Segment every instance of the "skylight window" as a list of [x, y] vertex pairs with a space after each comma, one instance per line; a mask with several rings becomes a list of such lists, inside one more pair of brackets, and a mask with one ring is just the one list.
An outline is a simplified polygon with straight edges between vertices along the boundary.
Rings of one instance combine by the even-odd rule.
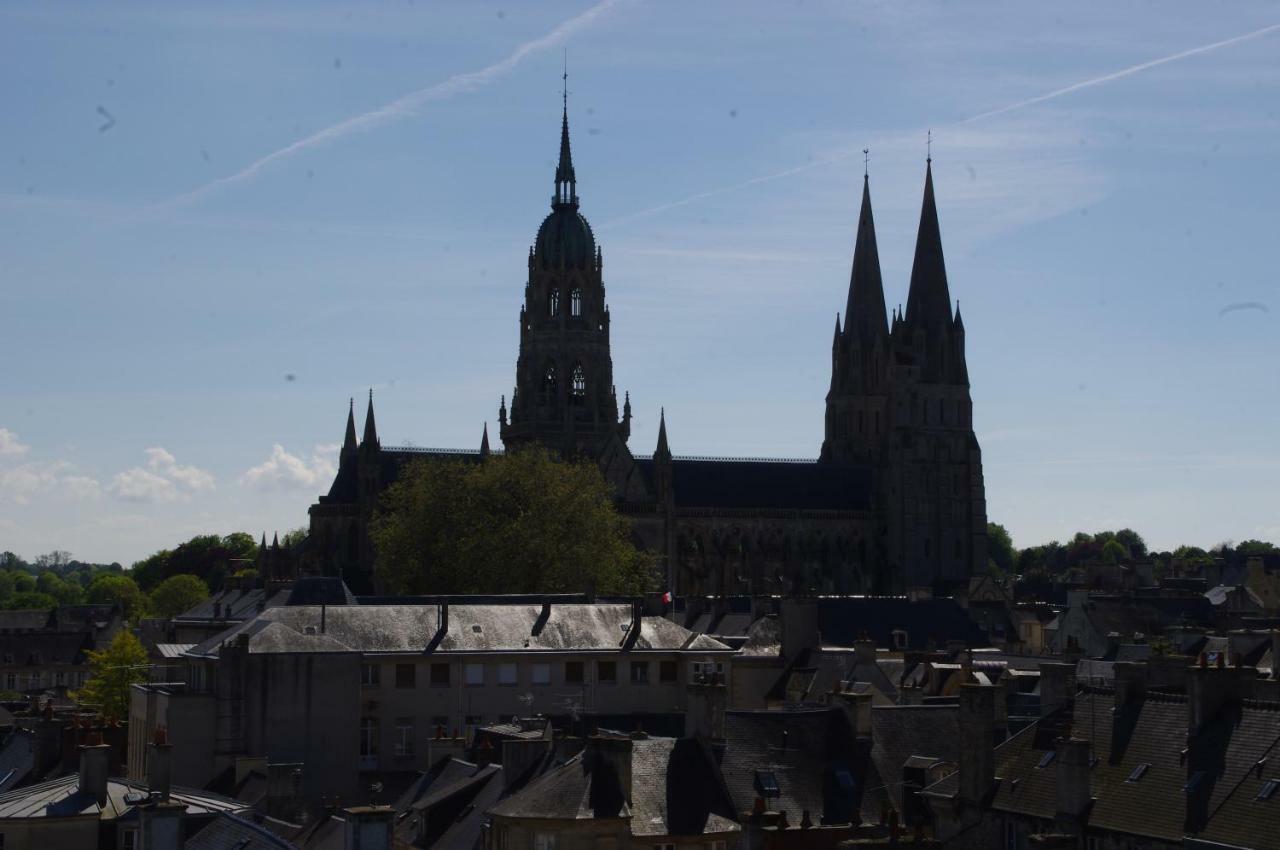
[[1277, 790], [1280, 789], [1280, 778], [1269, 778], [1263, 785], [1255, 799], [1258, 801], [1266, 801], [1276, 794]]
[[1204, 771], [1195, 771], [1191, 776], [1184, 787], [1184, 792], [1190, 794], [1195, 792], [1202, 783], [1204, 776]]
[[771, 771], [756, 771], [755, 775], [757, 787], [762, 797], [780, 797], [780, 788], [775, 774]]
[[1056, 755], [1056, 751], [1047, 751], [1042, 757], [1037, 765], [1037, 769], [1043, 769], [1052, 763]]
[[1133, 783], [1138, 782], [1144, 775], [1151, 766], [1150, 763], [1142, 763], [1137, 765], [1126, 780], [1126, 782]]

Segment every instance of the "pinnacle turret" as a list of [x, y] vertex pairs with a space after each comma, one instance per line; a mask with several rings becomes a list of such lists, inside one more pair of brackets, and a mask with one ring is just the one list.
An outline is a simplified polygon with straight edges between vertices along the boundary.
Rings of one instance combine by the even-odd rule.
[[357, 444], [356, 429], [354, 419], [354, 399], [349, 399], [349, 413], [345, 433], [344, 441], [341, 452], [345, 453], [356, 450]]
[[654, 454], [654, 459], [662, 461], [670, 461], [672, 457], [669, 447], [665, 423], [665, 408], [660, 408], [660, 423], [657, 444]]
[[489, 457], [491, 453], [489, 439], [487, 429], [487, 423], [485, 421], [482, 433], [482, 438], [480, 448], [480, 456], [483, 458]]

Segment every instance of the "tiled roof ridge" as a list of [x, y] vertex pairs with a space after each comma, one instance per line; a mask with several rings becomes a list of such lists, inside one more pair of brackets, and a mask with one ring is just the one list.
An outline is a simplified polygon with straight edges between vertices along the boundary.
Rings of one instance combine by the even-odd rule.
[[[1186, 695], [1167, 691], [1149, 689], [1143, 694], [1143, 699], [1153, 702], [1161, 702], [1175, 704], [1186, 703], [1187, 699]], [[1079, 695], [1115, 696], [1115, 690], [1113, 686], [1086, 684], [1079, 686]]]
[[1267, 711], [1280, 712], [1280, 700], [1269, 700], [1261, 698], [1243, 698], [1241, 701], [1242, 706], [1248, 708]]
[[267, 840], [269, 843], [279, 845], [288, 843], [285, 839], [251, 819], [251, 817], [239, 812], [222, 812], [218, 815], [235, 821], [238, 826], [245, 827]]

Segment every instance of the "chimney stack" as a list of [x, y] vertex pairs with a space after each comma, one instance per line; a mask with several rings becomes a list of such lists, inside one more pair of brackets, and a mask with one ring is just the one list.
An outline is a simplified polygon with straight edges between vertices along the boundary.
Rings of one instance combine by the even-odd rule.
[[171, 790], [172, 758], [172, 745], [168, 743], [166, 728], [156, 727], [153, 742], [148, 745], [146, 779], [148, 788], [151, 792], [159, 794], [161, 800], [168, 801]]
[[393, 843], [393, 827], [395, 811], [389, 806], [363, 806], [343, 809], [346, 823], [344, 850], [391, 850]]
[[831, 695], [832, 704], [842, 709], [848, 721], [852, 733], [855, 738], [870, 738], [872, 734], [871, 723], [873, 695], [869, 692], [859, 693], [843, 690]]
[[723, 742], [725, 735], [724, 721], [727, 704], [727, 686], [713, 673], [700, 682], [689, 682], [686, 689], [685, 737], [706, 739], [712, 742]]
[[994, 781], [994, 749], [993, 724], [996, 690], [993, 685], [961, 684], [959, 698], [959, 752], [960, 798], [969, 804], [980, 805], [986, 800]]
[[1046, 662], [1040, 664], [1040, 688], [1041, 718], [1060, 710], [1070, 708], [1073, 704], [1077, 688], [1076, 677], [1076, 666], [1072, 663], [1062, 663]]
[[167, 800], [161, 801], [151, 800], [138, 805], [139, 831], [138, 850], [182, 850], [184, 843], [182, 818], [187, 806], [183, 804]]
[[1217, 666], [1209, 665], [1202, 653], [1198, 663], [1189, 669], [1187, 683], [1188, 726], [1187, 731], [1189, 736], [1196, 735], [1215, 718], [1224, 706], [1240, 701], [1241, 696], [1241, 668], [1225, 665], [1220, 656]]
[[864, 638], [855, 641], [854, 644], [856, 663], [860, 665], [867, 664], [876, 664], [876, 645], [874, 641]]
[[818, 608], [817, 600], [809, 598], [784, 598], [781, 603], [781, 647], [783, 656], [789, 661], [794, 661], [803, 651], [818, 649], [820, 642]]
[[628, 805], [632, 803], [632, 764], [633, 742], [630, 738], [618, 739], [596, 734], [590, 737], [587, 742], [585, 758], [588, 769], [594, 772], [604, 770], [613, 770], [616, 774], [619, 786]]
[[270, 817], [293, 822], [299, 813], [304, 764], [300, 763], [268, 763], [267, 768], [267, 787], [266, 791], [267, 813]]
[[1080, 834], [1083, 820], [1092, 800], [1091, 789], [1090, 744], [1088, 740], [1069, 737], [1057, 740], [1056, 773], [1056, 809], [1059, 828], [1071, 834]]
[[1125, 708], [1138, 704], [1144, 699], [1147, 685], [1147, 665], [1143, 662], [1115, 662], [1113, 666], [1115, 697], [1114, 706], [1117, 712]]
[[91, 743], [80, 748], [79, 791], [92, 798], [101, 806], [107, 799], [109, 745], [100, 743], [100, 736], [95, 735], [89, 739], [99, 743]]

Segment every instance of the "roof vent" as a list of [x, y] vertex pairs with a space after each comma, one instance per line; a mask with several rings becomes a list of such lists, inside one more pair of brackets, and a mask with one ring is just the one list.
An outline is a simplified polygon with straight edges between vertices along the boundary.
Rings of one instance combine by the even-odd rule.
[[1280, 787], [1280, 779], [1274, 778], [1266, 780], [1255, 799], [1258, 801], [1267, 801], [1273, 796]]
[[473, 633], [479, 634], [483, 632], [482, 626], [479, 624], [472, 624], [471, 629]]
[[318, 634], [315, 625], [308, 625], [304, 627], [304, 634], [311, 636]]
[[1143, 777], [1147, 770], [1151, 767], [1151, 763], [1142, 763], [1136, 766], [1125, 781], [1131, 783], [1137, 782]]

